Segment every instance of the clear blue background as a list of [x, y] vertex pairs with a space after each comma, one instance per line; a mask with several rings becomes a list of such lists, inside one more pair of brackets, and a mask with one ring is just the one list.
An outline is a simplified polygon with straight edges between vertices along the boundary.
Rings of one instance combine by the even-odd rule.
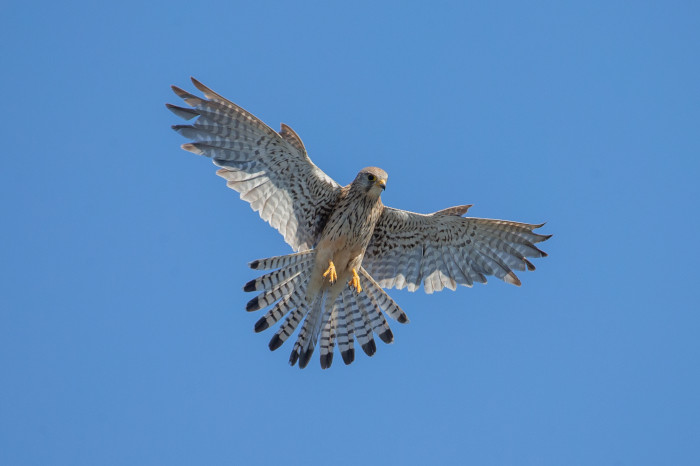
[[[117, 2], [12, 2], [3, 6], [0, 201], [0, 465], [246, 464], [700, 465], [700, 408], [697, 214], [700, 143], [700, 9], [697, 2], [430, 2]], [[541, 231], [556, 235], [543, 246], [551, 256], [536, 261], [537, 272], [521, 274], [521, 289], [491, 278], [489, 285], [434, 294], [390, 292], [411, 317], [409, 326], [392, 322], [396, 343], [380, 346], [372, 360], [359, 352], [355, 364], [321, 371], [316, 357], [304, 372], [287, 366], [289, 343], [273, 354], [266, 347], [272, 331], [256, 335], [241, 286], [256, 274], [245, 266], [249, 260], [290, 251], [281, 238], [228, 189], [208, 161], [178, 149], [183, 140], [169, 126], [180, 122], [163, 105], [178, 102], [168, 85], [190, 88], [191, 74], [275, 127], [285, 121], [301, 135], [315, 163], [343, 185], [363, 166], [379, 165], [390, 174], [385, 204], [426, 213], [460, 203], [474, 203], [470, 215], [549, 223]]]

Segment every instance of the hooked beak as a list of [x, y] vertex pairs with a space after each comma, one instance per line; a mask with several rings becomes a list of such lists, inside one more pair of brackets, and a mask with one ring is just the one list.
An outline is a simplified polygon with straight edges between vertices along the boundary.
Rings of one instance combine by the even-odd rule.
[[384, 191], [386, 188], [386, 180], [382, 179], [381, 179], [377, 181], [377, 183]]

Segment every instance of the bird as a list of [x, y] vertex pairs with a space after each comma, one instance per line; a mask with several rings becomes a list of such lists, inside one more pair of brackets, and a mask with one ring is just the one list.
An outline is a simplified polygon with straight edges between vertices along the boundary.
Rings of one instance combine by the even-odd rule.
[[384, 206], [380, 197], [387, 186], [388, 175], [381, 167], [362, 168], [349, 185], [341, 186], [312, 162], [300, 137], [286, 124], [276, 131], [242, 108], [191, 77], [193, 84], [204, 96], [196, 96], [174, 85], [171, 90], [189, 106], [165, 105], [174, 114], [191, 123], [171, 126], [175, 131], [191, 141], [180, 146], [186, 151], [211, 158], [220, 177], [267, 222], [280, 233], [294, 252], [290, 254], [254, 260], [248, 266], [264, 273], [243, 285], [244, 292], [259, 292], [245, 305], [248, 312], [270, 308], [254, 325], [254, 332], [262, 332], [282, 321], [269, 342], [269, 349], [275, 351], [298, 329], [297, 337], [290, 354], [289, 365], [306, 368], [318, 343], [322, 370], [331, 367], [336, 345], [346, 366], [355, 360], [355, 340], [366, 355], [372, 357], [376, 351], [375, 335], [386, 344], [395, 340], [385, 316], [402, 323], [409, 323], [408, 316], [385, 290], [393, 288], [415, 291], [422, 285], [426, 293], [487, 282], [486, 276], [495, 276], [518, 287], [522, 283], [513, 271], [536, 270], [528, 259], [548, 256], [535, 245], [552, 237], [533, 232], [544, 225], [464, 216], [472, 205], [457, 205], [427, 215]]

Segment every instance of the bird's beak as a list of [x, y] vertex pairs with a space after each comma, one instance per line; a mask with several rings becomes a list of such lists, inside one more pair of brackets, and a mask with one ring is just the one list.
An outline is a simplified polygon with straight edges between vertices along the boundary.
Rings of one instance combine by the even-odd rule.
[[381, 179], [377, 181], [377, 183], [384, 191], [386, 188], [386, 180], [382, 179]]

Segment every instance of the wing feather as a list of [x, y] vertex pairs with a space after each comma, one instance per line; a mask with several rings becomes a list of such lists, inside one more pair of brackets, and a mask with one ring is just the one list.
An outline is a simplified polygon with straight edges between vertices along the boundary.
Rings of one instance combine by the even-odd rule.
[[283, 235], [286, 242], [296, 251], [313, 248], [340, 193], [340, 186], [312, 163], [299, 136], [289, 126], [283, 125], [279, 133], [245, 110], [216, 93], [193, 78], [192, 83], [205, 95], [203, 99], [174, 86], [172, 91], [193, 108], [189, 109], [167, 104], [168, 109], [181, 118], [189, 120], [191, 124], [173, 126], [174, 130], [192, 141], [181, 146], [185, 150], [212, 158], [215, 164], [221, 168], [216, 173], [227, 180], [227, 186], [239, 192], [243, 200], [247, 201], [260, 216]]
[[461, 217], [470, 206], [457, 206], [426, 215], [385, 207], [365, 254], [362, 265], [378, 284], [386, 288], [406, 288], [413, 292], [422, 284], [427, 294], [446, 288], [455, 289], [457, 285], [471, 286], [475, 282], [486, 283], [486, 275], [494, 275], [511, 284], [520, 285], [520, 281], [512, 270], [533, 270], [534, 266], [525, 258], [547, 256], [534, 244], [549, 239], [550, 235], [542, 235], [533, 231], [543, 225], [521, 223], [501, 220]]

